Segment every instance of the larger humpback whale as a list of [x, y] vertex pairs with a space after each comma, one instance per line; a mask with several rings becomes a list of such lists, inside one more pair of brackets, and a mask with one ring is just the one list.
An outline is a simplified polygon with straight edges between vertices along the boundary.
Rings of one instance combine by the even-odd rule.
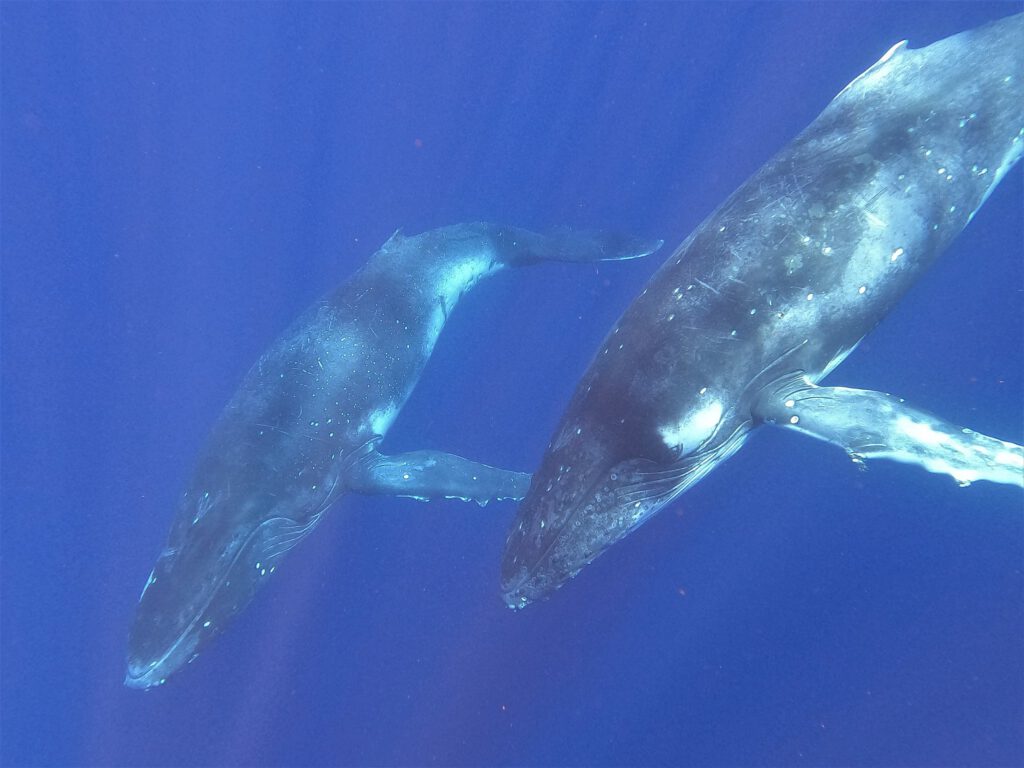
[[328, 508], [344, 493], [388, 494], [425, 500], [444, 497], [479, 501], [522, 497], [530, 476], [491, 467], [432, 450], [385, 456], [377, 448], [420, 377], [446, 320], [462, 294], [482, 278], [505, 268], [547, 260], [584, 262], [633, 258], [650, 253], [662, 244], [614, 235], [561, 232], [547, 236], [516, 228], [476, 223], [444, 227], [413, 237], [393, 236], [362, 268], [331, 295], [313, 305], [267, 351], [250, 370], [210, 433], [188, 487], [180, 499], [169, 539], [144, 587], [130, 634], [125, 684], [139, 689], [158, 685], [189, 660], [251, 600], [259, 586], [274, 572], [283, 555], [312, 531]]
[[611, 330], [579, 384], [541, 462], [510, 532], [502, 563], [502, 587], [506, 604], [516, 609], [551, 592], [740, 448], [753, 428], [765, 423], [785, 426], [840, 446], [856, 461], [886, 457], [950, 475], [962, 484], [980, 480], [1017, 485], [1024, 483], [1024, 449], [956, 426], [879, 392], [818, 385], [875, 326], [963, 228], [1024, 151], [1024, 15], [1016, 15], [912, 51], [901, 42], [845, 88], [801, 134], [759, 170], [681, 244]]

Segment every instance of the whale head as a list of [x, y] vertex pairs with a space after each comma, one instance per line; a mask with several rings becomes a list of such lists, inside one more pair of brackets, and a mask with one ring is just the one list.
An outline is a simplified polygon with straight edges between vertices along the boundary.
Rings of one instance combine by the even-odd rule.
[[736, 420], [720, 404], [701, 395], [681, 407], [679, 418], [662, 418], [651, 412], [643, 412], [624, 399], [610, 398], [595, 387], [592, 392], [585, 379], [548, 449], [509, 532], [502, 563], [501, 582], [504, 601], [515, 610], [550, 594], [616, 542], [625, 537], [684, 490], [739, 448], [750, 426]]
[[252, 514], [253, 500], [233, 505], [230, 498], [219, 498], [203, 493], [196, 500], [186, 493], [169, 539], [143, 589], [129, 636], [125, 686], [146, 689], [163, 684], [170, 675], [191, 661], [212, 637], [220, 633], [239, 611], [247, 605], [275, 568], [280, 557], [311, 530], [319, 519], [319, 514], [302, 522], [272, 513], [262, 516]]

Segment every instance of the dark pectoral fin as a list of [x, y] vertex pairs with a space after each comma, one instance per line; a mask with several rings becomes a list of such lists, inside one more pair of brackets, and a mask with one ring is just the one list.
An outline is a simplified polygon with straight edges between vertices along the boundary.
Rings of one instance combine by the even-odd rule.
[[908, 406], [901, 399], [881, 392], [835, 387], [819, 387], [804, 379], [763, 394], [754, 407], [754, 415], [760, 420], [791, 428], [837, 445], [858, 462], [868, 458], [884, 458], [918, 465], [930, 471], [949, 475], [962, 485], [981, 480], [1024, 487], [1024, 448], [950, 424], [935, 416]]
[[492, 500], [518, 500], [524, 497], [531, 483], [529, 474], [495, 468], [446, 453], [434, 451], [417, 451], [389, 456], [373, 450], [350, 468], [346, 477], [347, 486], [351, 491], [371, 495], [392, 495], [425, 500], [452, 498], [476, 502], [483, 505]]

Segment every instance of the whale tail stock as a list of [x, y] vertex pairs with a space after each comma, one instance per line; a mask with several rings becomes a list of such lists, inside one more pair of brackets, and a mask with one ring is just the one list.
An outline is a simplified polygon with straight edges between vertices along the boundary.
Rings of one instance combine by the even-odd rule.
[[[381, 274], [403, 276], [397, 289], [388, 277], [391, 293], [383, 297], [368, 293], [362, 294], [379, 304], [393, 297], [396, 290], [411, 290], [414, 302], [424, 295], [438, 296], [442, 322], [428, 323], [430, 349], [459, 298], [481, 279], [509, 267], [525, 266], [547, 261], [586, 263], [640, 258], [656, 251], [664, 241], [618, 233], [556, 229], [544, 234], [513, 226], [482, 222], [471, 222], [445, 226], [407, 237], [397, 230], [375, 256], [369, 269], [377, 270], [374, 279], [382, 283]], [[393, 495], [425, 500], [442, 498], [472, 500], [482, 505], [491, 500], [522, 500], [529, 487], [531, 475], [493, 467], [440, 451], [419, 451], [390, 455], [383, 454], [370, 444], [352, 459], [345, 473], [346, 488], [365, 495]], [[417, 270], [420, 281], [413, 290], [410, 270]], [[436, 312], [436, 307], [428, 307], [425, 311]]]

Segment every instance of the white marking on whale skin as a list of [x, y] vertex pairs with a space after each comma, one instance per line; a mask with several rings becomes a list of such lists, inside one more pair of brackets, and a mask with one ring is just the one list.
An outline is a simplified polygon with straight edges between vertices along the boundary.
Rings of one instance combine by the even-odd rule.
[[863, 213], [871, 226], [881, 229], [885, 229], [888, 225], [887, 222], [882, 219], [871, 211], [865, 210]]
[[920, 443], [932, 446], [942, 446], [951, 442], [948, 436], [936, 431], [926, 424], [912, 421], [908, 419], [899, 419], [897, 423], [898, 428], [905, 434]]
[[[919, 464], [930, 472], [950, 475], [962, 487], [983, 479], [1006, 483], [1005, 474], [1015, 474], [1019, 477], [1024, 470], [1024, 456], [1012, 449], [1017, 447], [1005, 442], [981, 436], [985, 443], [957, 440], [951, 435], [938, 430], [928, 423], [901, 416], [897, 419], [894, 427], [912, 440], [910, 446], [900, 446], [877, 454], [894, 460]], [[971, 430], [965, 429], [961, 432], [966, 435], [974, 435]], [[1009, 450], [995, 450], [994, 445], [1004, 447]]]
[[724, 409], [721, 403], [717, 400], [713, 400], [699, 410], [689, 415], [675, 424], [660, 427], [658, 431], [667, 447], [675, 449], [680, 448], [691, 452], [713, 435], [722, 417]]
[[825, 366], [817, 376], [811, 376], [810, 379], [815, 383], [826, 377], [852, 353], [857, 346], [857, 343], [847, 349], [839, 351]]
[[436, 293], [438, 301], [436, 307], [424, 322], [423, 339], [424, 354], [429, 357], [451, 313], [463, 294], [475, 285], [480, 279], [500, 270], [502, 265], [493, 261], [487, 254], [482, 253], [478, 256], [469, 258], [455, 258], [439, 266], [432, 277], [434, 281], [433, 289]]
[[212, 497], [209, 491], [205, 491], [197, 500], [195, 513], [192, 520], [192, 525], [196, 524], [207, 515], [210, 510], [214, 507], [219, 499], [219, 495]]
[[434, 309], [426, 323], [425, 334], [423, 339], [424, 353], [428, 357], [432, 354], [433, 348], [442, 331], [447, 320], [449, 310], [443, 297], [440, 304]]
[[[779, 322], [796, 334], [807, 336], [812, 335], [824, 314], [851, 315], [862, 311], [859, 307], [868, 293], [868, 287], [881, 288], [900, 271], [914, 268], [913, 260], [901, 259], [916, 240], [914, 233], [923, 229], [923, 222], [912, 201], [901, 194], [882, 194], [896, 186], [886, 173], [880, 173], [863, 196], [871, 200], [873, 210], [861, 209], [859, 201], [852, 201], [846, 206], [841, 206], [834, 214], [838, 220], [856, 216], [864, 222], [859, 239], [843, 247], [850, 250], [840, 254], [846, 260], [839, 278], [827, 283], [814, 282], [814, 268], [806, 269], [807, 281], [798, 301], [792, 300]], [[804, 260], [800, 253], [790, 251], [782, 257], [802, 269]], [[802, 245], [824, 254], [824, 248], [813, 240]], [[763, 327], [763, 335], [779, 332], [779, 325]], [[878, 221], [885, 222], [885, 226], [877, 226]]]
[[386, 434], [399, 412], [399, 407], [394, 404], [390, 404], [372, 412], [367, 420], [373, 434], [382, 436]]
[[437, 287], [446, 312], [451, 311], [463, 293], [473, 286], [476, 282], [500, 268], [487, 256], [483, 254], [476, 258], [456, 260], [443, 266], [437, 278]]
[[994, 463], [1008, 467], [1020, 471], [1024, 471], [1024, 457], [1019, 456], [1007, 451], [1000, 451], [994, 455], [993, 459]]
[[153, 569], [150, 574], [139, 597], [139, 602], [141, 602], [144, 596], [148, 590], [157, 580], [155, 576], [155, 569]]

